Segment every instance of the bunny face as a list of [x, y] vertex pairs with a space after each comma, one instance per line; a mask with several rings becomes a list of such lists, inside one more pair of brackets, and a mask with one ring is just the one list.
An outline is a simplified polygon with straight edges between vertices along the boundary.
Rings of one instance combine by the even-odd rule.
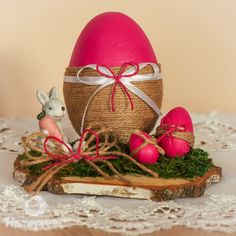
[[40, 90], [37, 91], [37, 97], [39, 101], [42, 105], [42, 111], [45, 111], [45, 114], [50, 116], [54, 119], [56, 120], [60, 120], [64, 117], [65, 113], [65, 106], [63, 102], [58, 98], [58, 92], [56, 88], [55, 87], [50, 90], [49, 95]]
[[60, 120], [64, 117], [65, 113], [65, 107], [62, 101], [58, 100], [60, 99], [52, 98], [54, 99], [50, 99], [43, 107], [43, 111], [44, 110], [46, 114], [52, 117], [56, 120]]

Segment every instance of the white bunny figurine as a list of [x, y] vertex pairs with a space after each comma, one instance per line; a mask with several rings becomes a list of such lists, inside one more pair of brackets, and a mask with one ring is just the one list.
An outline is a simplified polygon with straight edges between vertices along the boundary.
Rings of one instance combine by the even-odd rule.
[[42, 132], [47, 135], [54, 136], [65, 141], [66, 142], [68, 142], [68, 140], [64, 133], [61, 121], [64, 117], [66, 111], [65, 110], [65, 106], [63, 102], [58, 98], [58, 91], [56, 87], [53, 87], [48, 94], [40, 90], [37, 90], [37, 97], [39, 101], [42, 105], [42, 111], [37, 117], [39, 121], [39, 125], [41, 132]]

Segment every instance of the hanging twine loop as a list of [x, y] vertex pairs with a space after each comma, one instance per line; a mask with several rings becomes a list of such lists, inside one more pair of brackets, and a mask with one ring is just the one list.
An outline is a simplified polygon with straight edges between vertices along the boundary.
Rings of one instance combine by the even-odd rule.
[[155, 146], [158, 152], [162, 155], [166, 154], [165, 153], [164, 149], [160, 147], [157, 143], [157, 142], [156, 138], [153, 137], [149, 138], [144, 135], [140, 130], [136, 130], [135, 132], [134, 130], [134, 134], [135, 134], [142, 138], [144, 141], [140, 146], [131, 152], [131, 156], [133, 156], [138, 152], [144, 148], [149, 144], [151, 144]]
[[[111, 75], [102, 72], [99, 65], [96, 66], [96, 70], [101, 76], [105, 76], [107, 78], [114, 79], [115, 81], [115, 82], [112, 87], [111, 100], [111, 108], [112, 112], [115, 112], [115, 105], [114, 101], [116, 90], [117, 85], [119, 85], [120, 86], [127, 97], [129, 99], [132, 111], [134, 108], [134, 104], [131, 96], [128, 90], [124, 84], [121, 79], [124, 78], [132, 77], [138, 73], [139, 69], [139, 65], [137, 63], [131, 62], [127, 62], [129, 63], [124, 63], [121, 67], [121, 68], [118, 74], [116, 75], [110, 68], [106, 67], [106, 68], [110, 73]], [[127, 67], [131, 66], [134, 68], [134, 72], [133, 72], [129, 74], [124, 74], [124, 72], [129, 68]]]
[[193, 133], [188, 131], [187, 131], [185, 127], [180, 125], [171, 125], [163, 124], [156, 128], [156, 130], [157, 142], [158, 144], [163, 138], [167, 136], [169, 137], [173, 137], [179, 139], [181, 139], [189, 143], [189, 144], [192, 148], [194, 145], [195, 138]]

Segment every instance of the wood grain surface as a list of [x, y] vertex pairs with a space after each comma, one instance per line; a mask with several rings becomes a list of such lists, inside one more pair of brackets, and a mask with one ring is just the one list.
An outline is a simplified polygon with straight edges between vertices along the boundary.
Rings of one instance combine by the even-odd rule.
[[[192, 180], [182, 179], [173, 179], [155, 178], [143, 176], [124, 176], [134, 185], [130, 186], [116, 179], [107, 180], [102, 177], [82, 177], [84, 178], [73, 176], [69, 177], [65, 177], [59, 180], [52, 178], [46, 185], [47, 191], [57, 194], [78, 194], [101, 195], [120, 197], [143, 199], [151, 199], [156, 201], [171, 200], [176, 198], [199, 197], [203, 195], [207, 187], [214, 183], [218, 183], [220, 181], [222, 173], [222, 168], [214, 166], [203, 175]], [[24, 182], [27, 174], [19, 165], [17, 159], [14, 164], [15, 168], [13, 175], [15, 179], [22, 183]]]

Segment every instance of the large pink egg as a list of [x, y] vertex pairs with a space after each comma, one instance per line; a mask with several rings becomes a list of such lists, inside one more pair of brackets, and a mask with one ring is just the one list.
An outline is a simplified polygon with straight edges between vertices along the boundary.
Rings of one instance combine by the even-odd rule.
[[112, 67], [118, 67], [127, 62], [134, 62], [138, 63], [145, 62], [150, 62], [157, 63], [157, 60], [151, 45], [146, 35], [137, 23], [129, 17], [124, 14], [117, 12], [107, 12], [96, 16], [85, 26], [76, 43], [73, 51], [69, 66], [74, 67], [84, 66], [90, 64], [97, 64]]
[[[175, 125], [183, 127], [187, 130], [186, 131], [194, 133], [193, 132], [193, 127], [192, 120], [188, 112], [185, 108], [181, 107], [176, 107], [167, 113], [162, 119], [160, 123], [160, 127], [162, 125]], [[167, 156], [170, 157], [181, 157], [183, 156], [190, 151], [190, 145], [187, 141], [170, 136], [166, 135], [168, 136], [163, 137], [158, 144], [164, 149]]]
[[[135, 153], [133, 157], [137, 159], [139, 162], [147, 164], [152, 164], [156, 163], [159, 157], [159, 153], [155, 145], [151, 144], [147, 144], [146, 146], [136, 153]], [[131, 135], [129, 143], [131, 152], [138, 148], [138, 147], [144, 143], [144, 139], [135, 133]], [[142, 133], [149, 139], [151, 139], [151, 136], [144, 132]]]

